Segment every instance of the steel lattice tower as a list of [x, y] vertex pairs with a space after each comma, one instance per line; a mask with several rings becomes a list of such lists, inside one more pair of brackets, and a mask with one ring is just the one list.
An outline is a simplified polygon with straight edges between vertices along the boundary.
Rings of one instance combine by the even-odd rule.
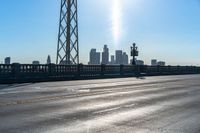
[[60, 18], [59, 27], [58, 41], [57, 52], [57, 58], [56, 63], [59, 64], [79, 64], [79, 51], [78, 32], [78, 23], [77, 4], [77, 0], [61, 0]]

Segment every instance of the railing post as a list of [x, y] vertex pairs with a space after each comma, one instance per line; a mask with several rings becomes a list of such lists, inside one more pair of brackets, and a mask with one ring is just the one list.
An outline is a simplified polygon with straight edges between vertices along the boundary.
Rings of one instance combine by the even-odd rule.
[[81, 77], [82, 67], [83, 69], [83, 64], [78, 64], [78, 72], [77, 76], [80, 77]]
[[198, 73], [197, 68], [198, 67], [194, 66], [194, 73], [197, 74]]
[[101, 75], [103, 78], [105, 70], [105, 65], [103, 64], [101, 64]]
[[49, 78], [53, 76], [55, 76], [55, 64], [49, 64], [48, 66], [49, 74], [48, 72]]
[[120, 75], [123, 76], [124, 74], [124, 65], [120, 65]]
[[167, 74], [171, 74], [171, 66], [169, 64], [168, 67]]
[[140, 67], [143, 68], [139, 71], [142, 71], [139, 73], [142, 73], [146, 75], [148, 75], [147, 72], [148, 74], [147, 69], [148, 66], [147, 65], [144, 65]]
[[157, 75], [160, 75], [161, 74], [160, 67], [161, 66], [157, 65]]
[[138, 65], [136, 65], [136, 77], [140, 77], [140, 66]]
[[182, 72], [179, 65], [178, 67], [177, 65], [177, 73], [175, 74], [181, 74]]
[[15, 80], [19, 78], [20, 74], [20, 64], [18, 63], [13, 63], [12, 66], [12, 73], [13, 77]]

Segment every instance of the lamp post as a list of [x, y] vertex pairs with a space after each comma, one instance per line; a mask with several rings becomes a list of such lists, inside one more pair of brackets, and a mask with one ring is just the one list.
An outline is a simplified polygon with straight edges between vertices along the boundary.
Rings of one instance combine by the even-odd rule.
[[139, 55], [138, 47], [136, 47], [136, 43], [133, 43], [133, 46], [131, 46], [131, 56], [133, 57], [132, 64], [132, 65], [136, 65], [136, 58], [135, 57]]

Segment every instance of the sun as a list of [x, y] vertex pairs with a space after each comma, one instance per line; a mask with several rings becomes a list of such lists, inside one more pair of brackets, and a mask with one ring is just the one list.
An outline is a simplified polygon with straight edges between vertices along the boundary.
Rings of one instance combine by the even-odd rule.
[[116, 44], [117, 43], [118, 43], [119, 40], [121, 36], [121, 31], [122, 33], [121, 29], [122, 17], [122, 11], [121, 0], [113, 0], [112, 3], [112, 30], [113, 38]]

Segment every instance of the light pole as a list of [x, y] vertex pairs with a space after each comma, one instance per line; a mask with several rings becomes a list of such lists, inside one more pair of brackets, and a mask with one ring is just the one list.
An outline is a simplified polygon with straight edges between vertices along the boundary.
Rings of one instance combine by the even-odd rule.
[[133, 46], [131, 46], [131, 56], [133, 57], [132, 64], [132, 65], [136, 65], [136, 58], [135, 57], [139, 55], [138, 47], [136, 47], [136, 43], [133, 43]]

